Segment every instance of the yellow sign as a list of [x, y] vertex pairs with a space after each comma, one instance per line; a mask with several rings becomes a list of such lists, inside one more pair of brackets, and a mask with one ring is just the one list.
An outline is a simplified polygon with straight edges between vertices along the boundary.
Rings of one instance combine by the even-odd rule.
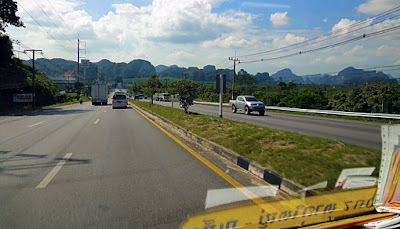
[[181, 229], [218, 229], [241, 228], [282, 228], [304, 226], [324, 222], [332, 221], [338, 218], [362, 214], [374, 210], [373, 202], [376, 191], [376, 187], [367, 188], [348, 190], [343, 190], [336, 192], [303, 198], [296, 198], [287, 200], [273, 201], [258, 205], [247, 205], [226, 210], [222, 210], [201, 215], [189, 217], [186, 221], [181, 224]]

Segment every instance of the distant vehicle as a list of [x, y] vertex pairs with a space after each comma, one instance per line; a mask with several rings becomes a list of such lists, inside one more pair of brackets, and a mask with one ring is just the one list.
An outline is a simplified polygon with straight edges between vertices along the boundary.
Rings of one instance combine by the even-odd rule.
[[159, 101], [169, 102], [170, 100], [169, 101], [170, 94], [168, 93], [155, 93], [153, 97], [154, 100]]
[[112, 99], [112, 107], [113, 109], [118, 108], [127, 108], [128, 102], [127, 95], [123, 92], [115, 92]]
[[107, 105], [108, 101], [108, 88], [106, 84], [92, 84], [91, 87], [91, 93], [92, 101], [92, 105]]
[[143, 95], [141, 94], [135, 94], [134, 100], [135, 98], [135, 100], [142, 99], [143, 99]]
[[244, 111], [246, 115], [248, 115], [253, 111], [258, 111], [262, 117], [265, 113], [265, 107], [264, 103], [259, 101], [258, 99], [253, 96], [239, 96], [234, 100], [230, 100], [229, 103], [232, 108], [232, 112], [235, 113], [239, 110], [243, 110]]

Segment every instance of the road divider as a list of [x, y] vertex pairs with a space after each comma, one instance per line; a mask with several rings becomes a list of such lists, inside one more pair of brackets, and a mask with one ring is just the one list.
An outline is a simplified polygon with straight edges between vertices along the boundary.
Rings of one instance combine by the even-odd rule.
[[[228, 175], [223, 171], [202, 156], [185, 144], [154, 121], [155, 120], [152, 116], [156, 117], [177, 127], [177, 125], [153, 113], [131, 104], [130, 106], [140, 114], [148, 120], [175, 141], [189, 152], [195, 157], [207, 166], [237, 189], [246, 196], [252, 201], [256, 204], [262, 208], [270, 207], [266, 202], [259, 197], [237, 181]], [[149, 115], [145, 115], [143, 112], [147, 113]]]
[[[149, 115], [148, 117], [144, 116], [153, 123], [154, 123], [155, 118], [151, 118], [151, 121], [149, 117], [154, 116], [158, 119], [174, 127], [178, 131], [184, 135], [189, 139], [196, 142], [201, 145], [220, 155], [230, 161], [259, 177], [269, 183], [277, 186], [283, 191], [293, 196], [305, 196], [307, 192], [300, 192], [306, 188], [306, 187], [283, 177], [271, 170], [267, 169], [263, 167], [257, 163], [242, 156], [226, 148], [208, 140], [197, 135], [187, 130], [165, 118], [158, 115], [150, 111], [141, 108], [135, 105], [131, 106], [133, 108], [143, 115], [142, 111]], [[310, 189], [309, 193], [314, 193], [314, 191]]]

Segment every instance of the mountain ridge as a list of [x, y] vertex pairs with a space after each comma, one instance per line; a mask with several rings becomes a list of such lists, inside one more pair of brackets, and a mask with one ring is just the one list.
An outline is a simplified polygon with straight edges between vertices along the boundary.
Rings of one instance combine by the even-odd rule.
[[[135, 59], [127, 63], [122, 62], [120, 63], [113, 62], [107, 59], [103, 59], [97, 62], [93, 62], [85, 71], [81, 66], [81, 72], [86, 72], [87, 79], [94, 79], [100, 75], [100, 79], [112, 80], [119, 76], [123, 78], [148, 78], [152, 73], [156, 73], [160, 77], [167, 77], [186, 78], [191, 80], [204, 81], [215, 81], [216, 74], [226, 74], [228, 82], [232, 82], [233, 70], [229, 69], [216, 69], [214, 65], [207, 65], [202, 68], [191, 67], [186, 68], [175, 65], [168, 66], [164, 65], [157, 65], [155, 68], [149, 61], [141, 59]], [[293, 73], [291, 69], [287, 68], [282, 69], [271, 75], [267, 72], [258, 73], [254, 75], [249, 75], [254, 77], [258, 83], [291, 82], [302, 84], [342, 84], [346, 82], [354, 80], [359, 81], [372, 79], [375, 81], [380, 79], [385, 80], [389, 80], [394, 77], [379, 71], [366, 71], [362, 69], [357, 69], [351, 66], [339, 71], [337, 75], [323, 74], [316, 74], [300, 76]], [[36, 60], [36, 68], [44, 72], [51, 78], [63, 76], [67, 73], [75, 77], [77, 70], [77, 64], [75, 61], [65, 60], [61, 58], [48, 59], [40, 58]], [[237, 74], [249, 74], [243, 69], [241, 69]], [[22, 61], [26, 64], [31, 65], [31, 61]]]

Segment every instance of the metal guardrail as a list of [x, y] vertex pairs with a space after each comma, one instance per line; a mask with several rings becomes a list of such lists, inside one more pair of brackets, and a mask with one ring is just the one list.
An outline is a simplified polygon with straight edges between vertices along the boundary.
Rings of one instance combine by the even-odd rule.
[[[269, 106], [265, 106], [266, 109], [297, 112], [325, 114], [332, 115], [350, 116], [357, 117], [381, 118], [390, 119], [400, 119], [400, 115], [398, 114], [394, 114], [374, 113], [352, 112], [326, 110], [309, 109], [295, 108], [285, 107]], [[195, 101], [193, 102], [197, 104], [214, 105], [219, 105], [219, 103], [211, 102], [201, 102]], [[229, 103], [223, 103], [224, 106], [229, 106]]]

